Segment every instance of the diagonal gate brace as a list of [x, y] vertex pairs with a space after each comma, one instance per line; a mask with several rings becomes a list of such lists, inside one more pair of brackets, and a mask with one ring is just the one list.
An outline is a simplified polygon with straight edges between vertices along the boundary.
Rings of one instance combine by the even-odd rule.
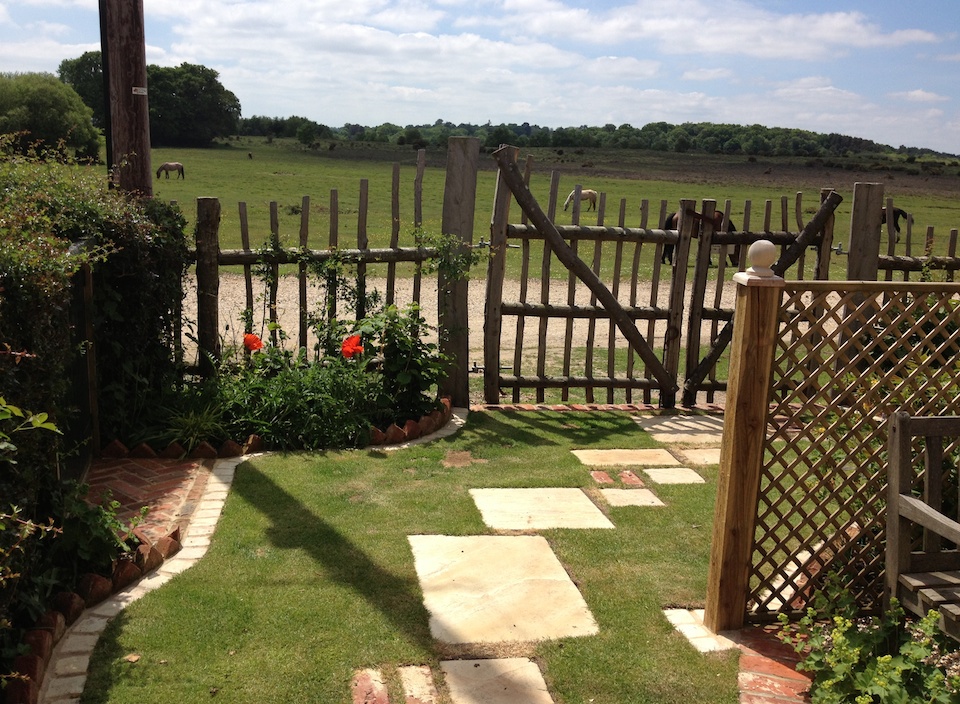
[[636, 326], [634, 322], [625, 312], [617, 299], [593, 271], [576, 254], [563, 239], [556, 227], [541, 209], [526, 184], [515, 160], [516, 149], [508, 146], [496, 150], [493, 155], [498, 164], [504, 182], [512, 192], [519, 206], [550, 245], [562, 264], [587, 286], [608, 313], [631, 347], [642, 359], [660, 385], [660, 405], [665, 408], [674, 408], [676, 401], [677, 384]]

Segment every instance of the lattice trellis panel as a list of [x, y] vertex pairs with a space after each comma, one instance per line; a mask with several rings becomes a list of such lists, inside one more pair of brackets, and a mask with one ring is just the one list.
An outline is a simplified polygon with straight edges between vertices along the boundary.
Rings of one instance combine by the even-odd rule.
[[887, 415], [900, 408], [914, 415], [960, 414], [960, 286], [950, 284], [787, 282], [780, 311], [780, 335], [774, 361], [768, 436], [764, 456], [750, 583], [749, 619], [762, 621], [778, 612], [797, 613], [804, 611], [821, 579], [830, 572], [836, 573], [864, 611], [877, 610], [882, 602], [885, 525]]

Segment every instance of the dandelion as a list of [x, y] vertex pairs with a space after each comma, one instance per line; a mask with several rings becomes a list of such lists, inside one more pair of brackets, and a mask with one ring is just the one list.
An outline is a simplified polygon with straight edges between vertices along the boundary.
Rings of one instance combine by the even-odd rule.
[[364, 348], [360, 345], [361, 339], [361, 335], [351, 335], [343, 341], [341, 349], [343, 357], [347, 359], [351, 358], [356, 354], [362, 353]]
[[248, 333], [244, 335], [243, 344], [246, 350], [253, 352], [262, 349], [264, 345], [261, 339], [256, 335], [252, 333]]

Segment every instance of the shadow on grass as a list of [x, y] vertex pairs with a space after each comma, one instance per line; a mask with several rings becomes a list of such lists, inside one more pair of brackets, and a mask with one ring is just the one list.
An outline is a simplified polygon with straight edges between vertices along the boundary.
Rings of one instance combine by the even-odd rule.
[[621, 411], [599, 412], [516, 411], [498, 410], [472, 412], [469, 418], [470, 429], [478, 438], [477, 442], [500, 444], [507, 442], [529, 446], [562, 445], [573, 448], [621, 443], [624, 434], [644, 434], [643, 430], [634, 422], [628, 412]]
[[232, 487], [233, 491], [270, 519], [271, 525], [265, 535], [276, 548], [301, 550], [323, 568], [322, 576], [348, 588], [374, 608], [381, 612], [397, 631], [426, 652], [432, 652], [434, 644], [428, 629], [429, 614], [424, 607], [416, 578], [398, 576], [375, 562], [362, 548], [320, 517], [306, 505], [256, 468], [252, 463], [248, 463], [243, 476], [238, 476]]

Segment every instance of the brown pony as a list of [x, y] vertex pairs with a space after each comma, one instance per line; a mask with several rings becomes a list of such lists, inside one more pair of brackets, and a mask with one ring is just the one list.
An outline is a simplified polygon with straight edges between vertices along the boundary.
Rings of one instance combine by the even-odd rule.
[[[586, 210], [596, 210], [596, 207], [598, 195], [595, 190], [581, 190], [580, 195], [580, 201], [586, 200], [589, 201], [589, 206]], [[566, 211], [576, 195], [576, 188], [567, 197], [564, 203], [564, 211]]]
[[[667, 230], [677, 230], [679, 226], [679, 222], [681, 213], [679, 211], [667, 216], [662, 229]], [[674, 244], [664, 244], [663, 250], [661, 258], [661, 263], [673, 263]], [[713, 215], [713, 226], [715, 231], [720, 231], [723, 225], [724, 215], [723, 211], [715, 211]], [[740, 257], [740, 245], [735, 245], [733, 249], [729, 254], [729, 259], [732, 266], [738, 266]], [[732, 222], [728, 220], [725, 232], [732, 233], [737, 231]], [[696, 212], [689, 213], [697, 220], [703, 220], [704, 216], [700, 213]]]
[[157, 171], [157, 178], [160, 179], [162, 173], [166, 172], [166, 178], [169, 179], [169, 174], [172, 170], [177, 173], [177, 178], [184, 178], [185, 180], [184, 168], [183, 164], [178, 162], [166, 162], [161, 164]]

